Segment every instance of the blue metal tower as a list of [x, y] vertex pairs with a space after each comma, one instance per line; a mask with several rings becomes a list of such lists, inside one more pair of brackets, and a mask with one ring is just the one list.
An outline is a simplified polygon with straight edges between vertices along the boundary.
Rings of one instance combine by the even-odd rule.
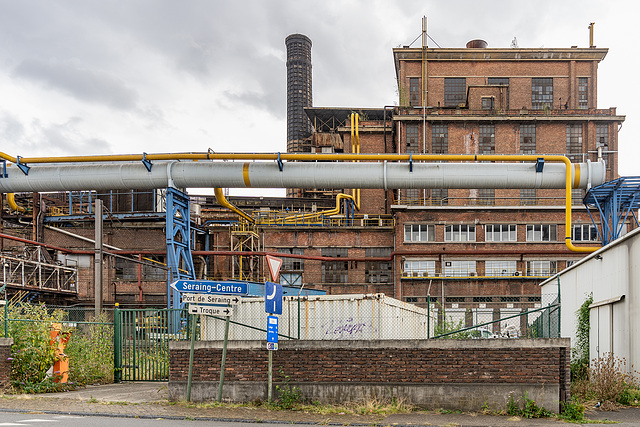
[[[591, 188], [587, 193], [583, 201], [593, 222], [597, 229], [603, 246], [618, 238], [623, 230], [625, 222], [631, 213], [637, 226], [640, 226], [636, 213], [640, 206], [640, 177], [622, 177]], [[594, 219], [591, 211], [597, 209], [600, 215], [599, 225]]]
[[187, 194], [172, 188], [167, 188], [166, 193], [166, 233], [167, 263], [169, 267], [169, 272], [167, 284], [167, 308], [181, 308], [180, 294], [169, 286], [172, 282], [181, 279], [195, 279], [195, 271], [190, 247], [191, 241], [190, 213], [189, 198]]

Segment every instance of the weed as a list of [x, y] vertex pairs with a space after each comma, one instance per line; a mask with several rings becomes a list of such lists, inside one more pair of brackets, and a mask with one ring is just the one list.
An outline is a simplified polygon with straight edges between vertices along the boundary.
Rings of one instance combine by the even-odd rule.
[[625, 359], [616, 357], [611, 353], [606, 353], [604, 357], [593, 360], [592, 367], [589, 371], [590, 385], [591, 391], [596, 399], [601, 402], [619, 402], [620, 399], [627, 390], [635, 388], [636, 382], [635, 375], [627, 373]]
[[276, 384], [276, 389], [279, 395], [277, 406], [282, 409], [291, 409], [298, 405], [302, 400], [302, 394], [299, 388], [294, 386], [292, 387], [289, 383], [290, 379], [290, 375], [285, 375], [281, 367], [280, 369], [280, 374], [284, 379], [284, 384], [281, 386]]
[[552, 417], [555, 415], [537, 404], [534, 400], [529, 398], [526, 392], [523, 398], [522, 410], [518, 402], [514, 397], [513, 393], [510, 393], [508, 398], [506, 411], [508, 415], [529, 418], [537, 418]]
[[584, 417], [585, 409], [585, 405], [581, 404], [574, 397], [571, 401], [565, 402], [561, 402], [561, 413], [558, 417], [565, 420], [573, 422], [582, 422], [586, 419]]

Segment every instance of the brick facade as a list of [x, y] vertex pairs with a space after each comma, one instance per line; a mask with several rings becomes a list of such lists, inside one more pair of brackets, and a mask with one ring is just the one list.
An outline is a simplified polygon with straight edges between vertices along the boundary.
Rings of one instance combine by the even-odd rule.
[[11, 378], [11, 360], [9, 360], [11, 355], [11, 346], [14, 341], [10, 338], [0, 338], [0, 392], [4, 390], [9, 388], [11, 384], [10, 380]]
[[[362, 386], [366, 388], [406, 386], [424, 387], [424, 394], [430, 395], [432, 386], [452, 386], [464, 388], [472, 395], [474, 388], [489, 385], [498, 389], [505, 385], [517, 392], [523, 386], [552, 390], [556, 394], [541, 403], [556, 410], [559, 401], [569, 400], [569, 339], [553, 339], [549, 340], [500, 340], [388, 341], [365, 342], [345, 341], [281, 341], [279, 350], [273, 353], [274, 383], [282, 383], [287, 377], [290, 385], [300, 386], [314, 395], [304, 397], [314, 400], [321, 396], [327, 399], [349, 399], [339, 393], [333, 394], [313, 389], [312, 385], [353, 387]], [[258, 386], [257, 395], [251, 398], [263, 398], [264, 388], [259, 386], [267, 380], [267, 353], [262, 342], [230, 342], [226, 360], [225, 385], [242, 387], [252, 384]], [[195, 350], [193, 383], [210, 383], [211, 393], [216, 393], [222, 349], [219, 342], [198, 342]], [[189, 353], [189, 343], [170, 343], [170, 388], [176, 392], [187, 380]], [[466, 405], [479, 409], [483, 403], [479, 397], [474, 399], [458, 402], [450, 401], [447, 407], [460, 409]], [[431, 401], [441, 403], [436, 396], [423, 396], [413, 403], [434, 407]], [[507, 399], [506, 395], [499, 398], [486, 396], [492, 407]]]

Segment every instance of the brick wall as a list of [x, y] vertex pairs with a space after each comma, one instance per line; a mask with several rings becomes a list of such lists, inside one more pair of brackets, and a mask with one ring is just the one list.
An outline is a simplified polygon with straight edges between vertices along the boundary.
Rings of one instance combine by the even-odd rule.
[[11, 338], [0, 338], [0, 391], [9, 388], [10, 386], [11, 361], [9, 360], [11, 353], [11, 346], [13, 342]]
[[[476, 394], [482, 395], [491, 406], [497, 408], [509, 396], [496, 395], [495, 390], [526, 391], [547, 407], [556, 410], [559, 400], [569, 399], [569, 339], [553, 339], [549, 340], [439, 340], [379, 341], [289, 341], [280, 343], [280, 349], [273, 354], [274, 382], [282, 382], [287, 376], [290, 384], [300, 386], [310, 399], [347, 400], [368, 390], [391, 388], [408, 393], [405, 397], [417, 404], [428, 407], [438, 401], [437, 407], [479, 409], [484, 402], [470, 397]], [[264, 398], [262, 385], [267, 379], [267, 354], [262, 341], [230, 342], [226, 362], [225, 383], [229, 388], [229, 395], [255, 399]], [[204, 400], [213, 398], [217, 390], [222, 349], [220, 342], [198, 342], [195, 349], [193, 383], [198, 385], [198, 395]], [[174, 398], [179, 398], [180, 390], [187, 381], [189, 350], [189, 342], [177, 342], [170, 345], [170, 392]], [[448, 402], [437, 395], [448, 388], [465, 391], [459, 402]], [[250, 383], [258, 386], [252, 395], [246, 391]], [[243, 388], [243, 394], [238, 394], [237, 388]], [[205, 393], [206, 383], [211, 390]]]

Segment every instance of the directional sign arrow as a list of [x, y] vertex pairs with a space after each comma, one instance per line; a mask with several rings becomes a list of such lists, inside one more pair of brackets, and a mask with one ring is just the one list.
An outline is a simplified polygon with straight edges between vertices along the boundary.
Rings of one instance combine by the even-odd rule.
[[179, 292], [184, 292], [208, 294], [221, 294], [244, 295], [248, 295], [248, 285], [246, 282], [218, 281], [196, 280], [178, 280], [170, 284], [173, 289]]
[[231, 295], [206, 294], [192, 293], [182, 293], [181, 298], [183, 303], [208, 304], [231, 305], [237, 305], [242, 301], [240, 297]]
[[223, 316], [227, 317], [233, 315], [233, 307], [225, 307], [206, 305], [201, 305], [189, 304], [189, 313], [192, 314], [204, 315], [213, 316]]

